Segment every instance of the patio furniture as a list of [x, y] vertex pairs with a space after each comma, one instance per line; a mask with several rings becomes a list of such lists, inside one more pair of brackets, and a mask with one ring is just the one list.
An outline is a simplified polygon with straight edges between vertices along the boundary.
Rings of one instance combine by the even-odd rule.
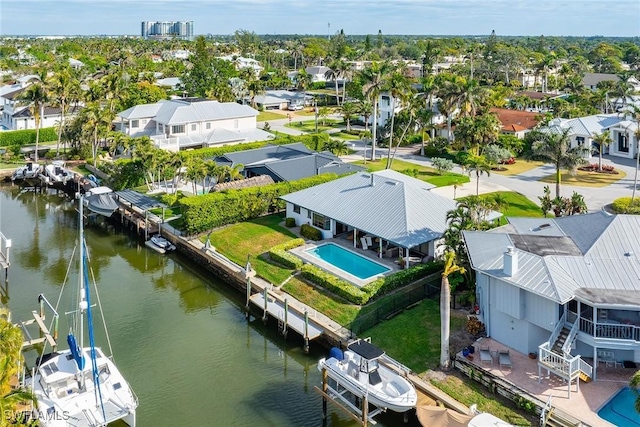
[[368, 248], [368, 247], [365, 236], [360, 238], [362, 249], [367, 250]]
[[512, 367], [512, 363], [511, 362], [509, 350], [508, 349], [506, 350], [499, 350], [498, 354], [500, 369], [506, 368], [508, 367], [511, 371]]
[[491, 352], [488, 346], [486, 347], [482, 347], [482, 345], [479, 349], [480, 357], [481, 364], [485, 362], [489, 362], [493, 367], [493, 358], [491, 354]]
[[371, 236], [366, 236], [364, 237], [367, 245], [371, 247], [373, 246], [373, 242]]
[[597, 352], [598, 361], [605, 364], [606, 367], [612, 367], [616, 368], [618, 364], [618, 363], [615, 359], [615, 355], [613, 351], [599, 350]]

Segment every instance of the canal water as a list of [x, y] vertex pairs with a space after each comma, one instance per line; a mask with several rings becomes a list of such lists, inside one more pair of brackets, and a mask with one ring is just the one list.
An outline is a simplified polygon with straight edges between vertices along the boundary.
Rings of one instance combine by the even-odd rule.
[[[117, 365], [139, 397], [138, 426], [322, 426], [322, 399], [312, 388], [322, 382], [315, 363], [327, 350], [312, 344], [310, 354], [303, 353], [301, 339], [290, 334], [287, 340], [278, 334], [273, 321], [265, 326], [260, 319], [245, 320], [243, 296], [212, 275], [178, 254], [160, 255], [147, 248], [133, 236], [103, 225], [89, 225], [84, 231]], [[37, 194], [12, 186], [0, 186], [0, 229], [12, 242], [7, 294], [2, 294], [3, 302], [8, 303], [14, 321], [31, 319], [31, 310], [38, 310], [37, 295], [43, 293], [54, 305], [58, 297], [77, 238], [77, 216], [74, 203], [56, 194]], [[65, 313], [73, 309], [71, 288], [76, 285], [74, 275], [60, 302], [60, 335], [64, 338], [68, 330]], [[357, 424], [331, 406], [327, 426], [353, 426]], [[379, 425], [387, 426], [402, 425], [402, 415], [390, 413], [378, 416]], [[96, 341], [104, 350], [108, 347], [102, 328], [96, 325]], [[27, 362], [33, 362], [35, 353], [27, 355]]]

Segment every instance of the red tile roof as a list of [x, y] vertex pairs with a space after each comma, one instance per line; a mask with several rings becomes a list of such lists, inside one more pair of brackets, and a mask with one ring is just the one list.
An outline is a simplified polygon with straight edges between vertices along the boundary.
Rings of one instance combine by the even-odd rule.
[[491, 108], [490, 111], [496, 114], [500, 122], [501, 122], [503, 131], [512, 132], [516, 132], [533, 129], [540, 122], [540, 114], [538, 113], [516, 110], [497, 108]]

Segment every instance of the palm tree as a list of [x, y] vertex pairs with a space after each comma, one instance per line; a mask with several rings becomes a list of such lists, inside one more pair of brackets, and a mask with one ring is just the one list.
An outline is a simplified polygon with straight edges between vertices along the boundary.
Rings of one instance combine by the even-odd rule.
[[626, 112], [631, 116], [632, 120], [635, 124], [636, 129], [633, 134], [636, 139], [636, 143], [634, 147], [636, 152], [636, 165], [634, 177], [633, 192], [632, 190], [631, 204], [633, 204], [635, 197], [638, 181], [638, 172], [640, 168], [640, 106], [633, 104], [626, 106]]
[[406, 103], [411, 95], [411, 85], [407, 78], [400, 72], [396, 70], [390, 75], [387, 88], [391, 98], [391, 122], [389, 136], [389, 141], [387, 163], [386, 168], [391, 168], [391, 151], [393, 142], [396, 102], [397, 98], [402, 103]]
[[368, 131], [368, 122], [369, 116], [370, 118], [373, 113], [373, 104], [368, 100], [363, 100], [359, 102], [358, 102], [357, 106], [358, 112], [364, 119], [365, 128], [365, 132]]
[[631, 378], [630, 383], [629, 381], [629, 386], [636, 394], [636, 399], [634, 405], [635, 411], [639, 413], [640, 413], [640, 394], [638, 391], [640, 387], [640, 371], [637, 371]]
[[20, 96], [20, 99], [27, 101], [29, 104], [31, 113], [34, 118], [36, 129], [35, 154], [34, 161], [38, 162], [39, 136], [42, 116], [45, 103], [48, 101], [49, 97], [48, 92], [43, 81], [39, 81], [31, 84], [24, 90]]
[[78, 79], [73, 78], [69, 69], [66, 68], [53, 75], [50, 83], [51, 87], [51, 92], [56, 102], [59, 106], [61, 111], [61, 117], [58, 129], [58, 137], [56, 149], [56, 156], [58, 156], [62, 134], [65, 124], [65, 117], [71, 101], [80, 89]]
[[91, 138], [92, 146], [93, 166], [97, 167], [97, 158], [100, 139], [106, 135], [110, 128], [111, 122], [111, 115], [108, 109], [103, 108], [97, 103], [90, 103], [83, 111], [82, 117], [83, 123], [82, 127], [83, 133]]
[[343, 78], [343, 71], [346, 67], [345, 63], [342, 59], [338, 59], [333, 61], [329, 65], [329, 70], [325, 74], [325, 78], [328, 80], [333, 80], [335, 86], [336, 102], [339, 107], [341, 105], [339, 95], [338, 79]]
[[444, 256], [445, 263], [443, 272], [441, 274], [440, 312], [441, 316], [441, 348], [440, 365], [443, 370], [450, 370], [450, 354], [449, 349], [450, 327], [450, 309], [451, 289], [449, 280], [449, 276], [457, 272], [464, 274], [466, 270], [457, 264], [456, 254], [452, 251], [447, 251]]
[[612, 140], [608, 131], [605, 131], [599, 134], [596, 132], [593, 133], [593, 142], [598, 144], [599, 149], [598, 150], [599, 154], [599, 158], [598, 171], [602, 172], [602, 159], [604, 148], [612, 143]]
[[363, 69], [361, 73], [364, 82], [362, 90], [363, 90], [363, 95], [372, 102], [373, 106], [372, 143], [371, 160], [375, 160], [375, 149], [377, 138], [377, 126], [378, 104], [378, 99], [381, 92], [386, 88], [388, 76], [391, 70], [391, 64], [386, 62], [382, 63], [374, 62], [370, 67]]
[[480, 195], [479, 194], [479, 180], [481, 175], [486, 174], [488, 178], [490, 176], [491, 166], [484, 157], [478, 156], [474, 156], [468, 160], [465, 166], [468, 170], [469, 176], [473, 172], [475, 172], [476, 178], [476, 196]]
[[351, 127], [351, 117], [357, 113], [357, 105], [353, 102], [344, 102], [340, 108], [340, 113], [345, 121], [346, 125], [346, 131], [350, 133]]
[[571, 148], [571, 143], [569, 135], [570, 129], [566, 129], [559, 133], [553, 132], [537, 132], [534, 136], [534, 141], [532, 145], [531, 153], [528, 157], [535, 160], [540, 160], [554, 165], [556, 170], [556, 197], [560, 197], [561, 175], [562, 168], [573, 172], [579, 165], [587, 162], [585, 157], [590, 151], [588, 147], [579, 146]]

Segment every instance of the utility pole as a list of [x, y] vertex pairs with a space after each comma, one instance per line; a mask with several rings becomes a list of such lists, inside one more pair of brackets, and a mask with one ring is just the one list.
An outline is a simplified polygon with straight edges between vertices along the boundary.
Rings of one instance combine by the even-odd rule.
[[328, 40], [330, 40], [330, 21], [328, 24]]

